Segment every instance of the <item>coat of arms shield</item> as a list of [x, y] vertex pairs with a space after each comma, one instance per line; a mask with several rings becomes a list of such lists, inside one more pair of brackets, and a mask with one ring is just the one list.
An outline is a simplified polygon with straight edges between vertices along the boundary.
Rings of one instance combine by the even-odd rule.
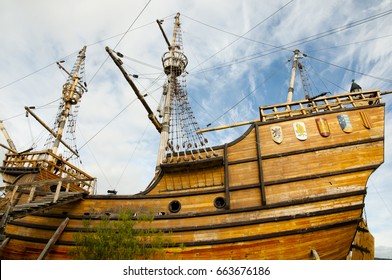
[[281, 126], [271, 126], [270, 129], [271, 134], [273, 141], [279, 144], [282, 143], [283, 139], [283, 131]]
[[343, 114], [339, 115], [337, 117], [342, 130], [347, 133], [351, 133], [353, 130], [353, 128], [350, 120], [348, 116], [349, 115]]
[[302, 141], [306, 140], [307, 138], [307, 133], [306, 128], [304, 122], [294, 122], [293, 125], [293, 129], [294, 127], [295, 134], [297, 138], [298, 139]]
[[359, 112], [362, 122], [363, 126], [368, 129], [371, 129], [372, 127], [371, 121], [370, 120], [366, 112]]
[[324, 137], [328, 137], [330, 135], [330, 131], [328, 123], [326, 119], [324, 118], [317, 118], [315, 119], [320, 135]]

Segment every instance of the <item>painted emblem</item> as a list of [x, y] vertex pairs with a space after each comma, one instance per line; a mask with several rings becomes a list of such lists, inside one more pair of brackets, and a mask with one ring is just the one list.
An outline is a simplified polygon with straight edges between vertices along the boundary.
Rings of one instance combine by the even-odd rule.
[[298, 139], [302, 141], [306, 140], [307, 138], [307, 133], [305, 125], [303, 122], [294, 122], [293, 125], [294, 130], [297, 138]]
[[338, 120], [341, 127], [343, 131], [347, 133], [351, 133], [353, 130], [353, 128], [350, 120], [348, 116], [349, 115], [344, 114], [342, 115], [338, 115]]
[[273, 141], [279, 144], [282, 143], [283, 139], [283, 134], [282, 127], [280, 126], [271, 126], [270, 129], [271, 134]]
[[373, 126], [372, 125], [370, 121], [366, 112], [359, 112], [362, 122], [362, 124], [363, 124], [365, 128], [369, 129]]
[[324, 118], [316, 118], [315, 120], [320, 134], [321, 136], [326, 137], [330, 136], [330, 131], [328, 123], [326, 119]]

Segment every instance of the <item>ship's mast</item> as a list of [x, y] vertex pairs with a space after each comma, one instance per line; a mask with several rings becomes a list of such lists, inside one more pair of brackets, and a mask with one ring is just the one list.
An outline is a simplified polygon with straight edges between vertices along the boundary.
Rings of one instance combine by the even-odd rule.
[[294, 89], [294, 83], [295, 79], [296, 71], [298, 64], [298, 59], [300, 51], [297, 48], [294, 52], [294, 57], [293, 61], [291, 74], [289, 86], [288, 91], [287, 99], [287, 103], [292, 102], [292, 100]]
[[[182, 50], [181, 45], [178, 39], [180, 35], [180, 22], [179, 18], [180, 14], [178, 13], [176, 14], [173, 33], [171, 43], [170, 45], [165, 34], [164, 34], [162, 27], [161, 30], [167, 43], [169, 51], [165, 53], [162, 57], [162, 62], [164, 69], [165, 73], [168, 78], [168, 89], [166, 94], [166, 98], [164, 103], [162, 123], [162, 128], [160, 136], [160, 143], [158, 152], [157, 165], [158, 167], [164, 161], [166, 153], [166, 148], [168, 145], [170, 122], [171, 108], [172, 98], [175, 93], [177, 82], [177, 77], [183, 73], [188, 62], [187, 57], [183, 54]], [[159, 20], [158, 22], [159, 26], [160, 24]]]
[[85, 91], [85, 87], [80, 84], [81, 74], [81, 69], [84, 65], [86, 46], [79, 52], [78, 57], [66, 83], [63, 86], [63, 101], [64, 105], [61, 111], [58, 116], [59, 120], [57, 127], [56, 136], [53, 146], [53, 153], [57, 154], [58, 149], [60, 144], [61, 143], [65, 125], [70, 114], [72, 106], [77, 104]]

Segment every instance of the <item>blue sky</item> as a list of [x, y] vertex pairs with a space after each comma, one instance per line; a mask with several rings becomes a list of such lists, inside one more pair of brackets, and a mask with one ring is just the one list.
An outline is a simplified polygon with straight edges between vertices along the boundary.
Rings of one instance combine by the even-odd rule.
[[[162, 1], [152, 0], [138, 18], [148, 1], [100, 1], [0, 0], [0, 32], [2, 39], [0, 46], [0, 116], [19, 150], [28, 149], [33, 145], [42, 149], [48, 133], [31, 118], [25, 118], [24, 106], [37, 106], [36, 113], [47, 123], [52, 125], [56, 113], [62, 85], [67, 80], [54, 62], [65, 59], [65, 68], [71, 68], [79, 50], [87, 44], [86, 75], [89, 90], [82, 98], [76, 133], [81, 157], [80, 167], [98, 178], [98, 193], [105, 193], [109, 189], [115, 189], [121, 194], [132, 194], [144, 190], [154, 173], [159, 136], [143, 108], [104, 49], [106, 45], [126, 55], [125, 66], [130, 73], [138, 74], [137, 85], [142, 92], [148, 94], [146, 100], [155, 111], [162, 91], [161, 58], [167, 47], [155, 20], [164, 19], [163, 27], [170, 38], [172, 30], [174, 14], [181, 12], [184, 50], [189, 60], [187, 82], [188, 94], [200, 127], [216, 126], [258, 119], [258, 106], [284, 102], [286, 98], [290, 68], [289, 60], [296, 48], [309, 56], [302, 61], [308, 68], [313, 94], [322, 92], [341, 93], [349, 90], [353, 78], [365, 89], [379, 89], [383, 91], [392, 89], [391, 76], [391, 1], [319, 1], [309, 0], [259, 1], [209, 0], [188, 1], [172, 0]], [[391, 95], [383, 98], [387, 105], [386, 123], [385, 162], [370, 178], [365, 208], [371, 231], [376, 237], [376, 256], [392, 257], [392, 192], [388, 184], [392, 179], [392, 142]], [[212, 144], [220, 144], [236, 139], [247, 127], [205, 134]], [[304, 95], [298, 74], [293, 99], [303, 99]], [[0, 135], [0, 143], [6, 143]]]

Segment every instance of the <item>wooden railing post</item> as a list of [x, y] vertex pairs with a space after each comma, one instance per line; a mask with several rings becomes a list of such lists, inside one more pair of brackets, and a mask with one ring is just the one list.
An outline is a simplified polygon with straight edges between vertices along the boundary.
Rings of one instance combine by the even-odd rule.
[[36, 189], [36, 188], [35, 184], [30, 190], [29, 198], [28, 199], [27, 203], [31, 203], [29, 202], [33, 201]]
[[11, 205], [12, 206], [13, 206], [15, 198], [16, 193], [19, 187], [18, 185], [15, 185], [13, 189], [13, 190], [10, 201]]
[[319, 255], [315, 249], [312, 249], [311, 252], [311, 256], [313, 260], [320, 260], [320, 256]]
[[62, 183], [62, 181], [59, 181], [57, 185], [56, 191], [55, 194], [53, 201], [53, 203], [56, 203], [59, 197], [61, 189]]
[[70, 183], [67, 183], [66, 192], [69, 192], [70, 187]]

